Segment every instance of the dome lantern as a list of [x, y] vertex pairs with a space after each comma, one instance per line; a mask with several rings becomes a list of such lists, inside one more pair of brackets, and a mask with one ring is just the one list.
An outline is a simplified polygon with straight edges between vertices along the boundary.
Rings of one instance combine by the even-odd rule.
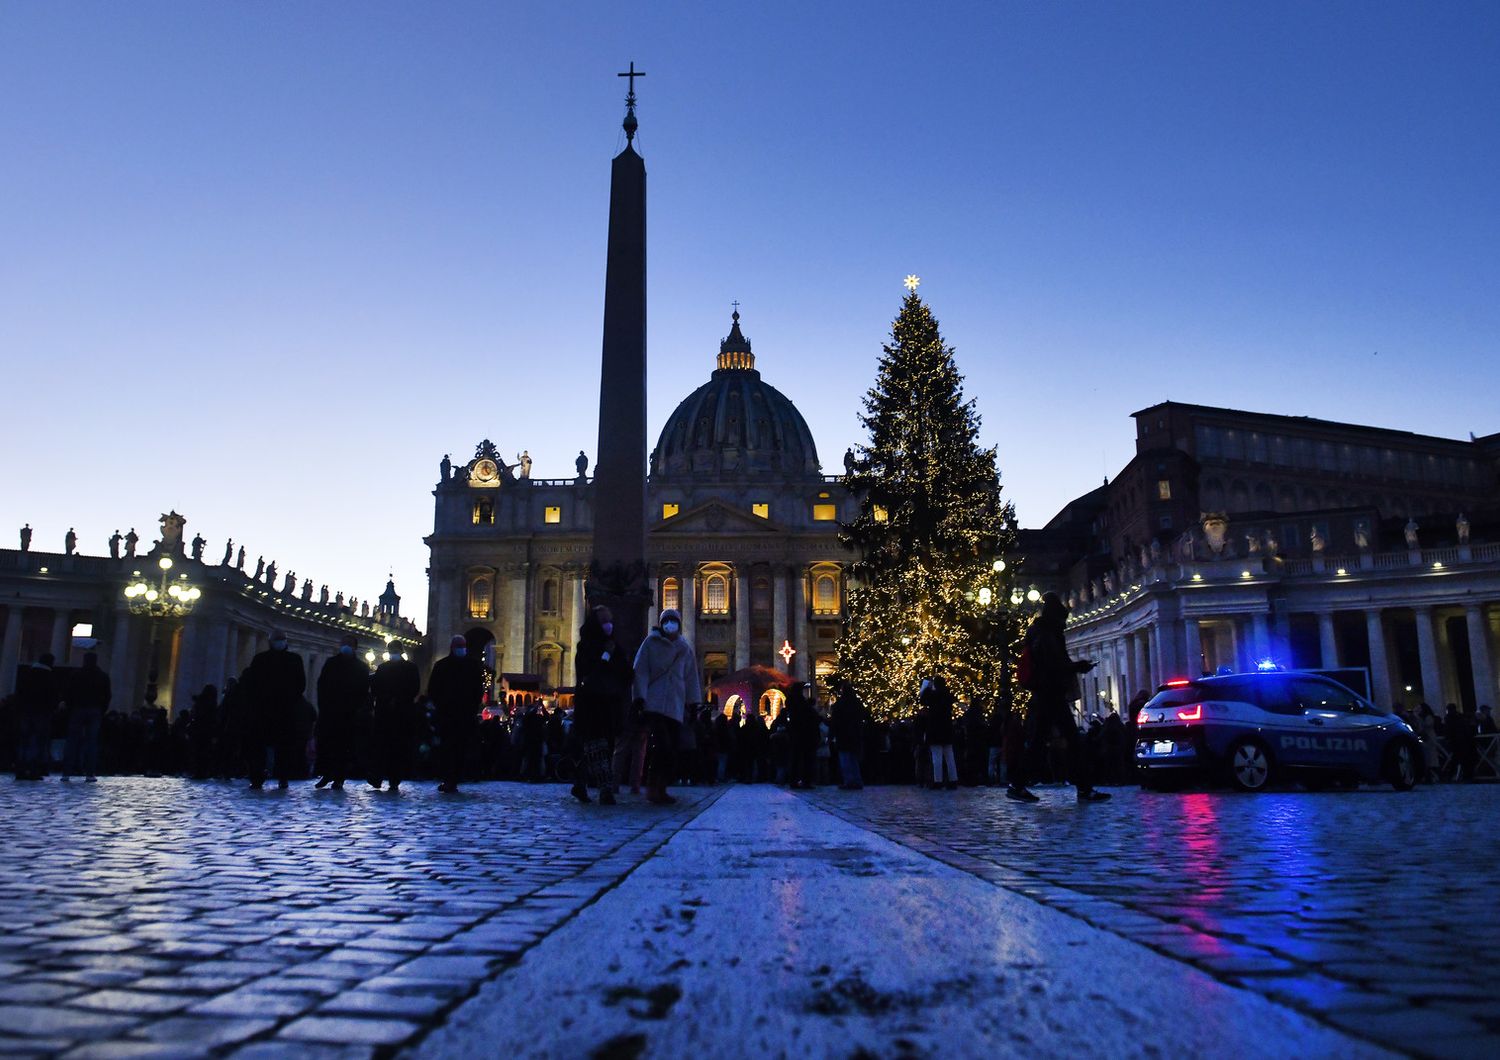
[[750, 342], [742, 333], [739, 324], [740, 315], [737, 310], [738, 302], [732, 316], [732, 327], [729, 335], [721, 341], [716, 365], [718, 371], [741, 370], [755, 370], [755, 361]]

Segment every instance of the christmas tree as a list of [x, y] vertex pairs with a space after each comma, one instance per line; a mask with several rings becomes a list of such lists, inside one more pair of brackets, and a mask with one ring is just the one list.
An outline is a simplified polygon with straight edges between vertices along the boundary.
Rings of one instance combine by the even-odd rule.
[[999, 695], [1020, 621], [1008, 587], [1005, 556], [1015, 545], [1014, 508], [1002, 499], [994, 449], [978, 445], [980, 420], [973, 400], [964, 398], [963, 378], [927, 304], [916, 294], [916, 277], [909, 277], [907, 294], [878, 365], [877, 381], [866, 395], [861, 419], [869, 440], [857, 450], [846, 481], [861, 507], [856, 520], [841, 527], [841, 539], [853, 552], [845, 631], [839, 642], [840, 675], [854, 683], [876, 717], [892, 719], [913, 715], [921, 678], [941, 672], [960, 701]]

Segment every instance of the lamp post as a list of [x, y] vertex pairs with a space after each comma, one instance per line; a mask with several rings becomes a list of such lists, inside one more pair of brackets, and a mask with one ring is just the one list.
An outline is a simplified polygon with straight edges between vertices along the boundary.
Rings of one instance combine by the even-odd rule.
[[154, 707], [158, 692], [159, 662], [159, 632], [161, 620], [175, 621], [183, 618], [192, 611], [201, 595], [200, 589], [187, 583], [187, 574], [181, 574], [175, 581], [171, 577], [173, 562], [169, 556], [163, 556], [157, 561], [160, 572], [159, 583], [154, 586], [148, 583], [137, 570], [133, 575], [134, 580], [124, 588], [123, 594], [130, 612], [135, 615], [146, 616], [151, 619], [151, 656], [145, 695], [147, 705]]

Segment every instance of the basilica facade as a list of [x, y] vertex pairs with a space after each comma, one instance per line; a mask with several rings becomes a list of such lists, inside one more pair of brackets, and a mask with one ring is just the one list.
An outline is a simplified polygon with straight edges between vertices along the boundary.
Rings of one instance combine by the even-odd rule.
[[[647, 561], [656, 608], [678, 608], [705, 682], [751, 666], [772, 667], [795, 678], [831, 673], [844, 609], [847, 554], [837, 539], [839, 522], [855, 515], [840, 477], [823, 475], [812, 435], [795, 404], [762, 378], [736, 312], [708, 380], [684, 399], [667, 419], [649, 461]], [[444, 459], [435, 491], [435, 531], [425, 540], [431, 549], [429, 631], [436, 653], [457, 633], [490, 656], [497, 677], [529, 682], [545, 694], [573, 684], [573, 649], [584, 614], [584, 593], [593, 540], [592, 481], [581, 453], [575, 478], [533, 479], [528, 453], [509, 465], [488, 439], [463, 464]]]

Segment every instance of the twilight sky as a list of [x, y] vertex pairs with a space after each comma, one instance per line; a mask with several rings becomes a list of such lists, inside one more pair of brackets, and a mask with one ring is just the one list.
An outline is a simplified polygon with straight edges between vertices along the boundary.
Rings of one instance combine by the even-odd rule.
[[115, 527], [154, 534], [159, 513], [176, 507], [219, 557], [226, 534], [316, 583], [373, 598], [393, 568], [406, 611], [425, 625], [425, 547], [438, 461], [491, 437], [507, 454], [529, 448], [537, 477], [569, 475], [580, 447], [594, 457], [609, 159], [619, 149], [625, 64], [642, 68], [639, 142], [650, 176], [650, 421], [654, 435], [676, 402], [707, 377], [735, 298], [765, 378], [800, 405], [830, 471], [859, 432], [855, 414], [911, 271], [955, 349], [1024, 525], [1038, 525], [1133, 454], [1133, 411], [1166, 398], [1367, 423], [1457, 437], [1500, 430], [1500, 5], [1492, 3], [681, 3], [0, 2], [0, 455], [0, 527], [35, 526], [35, 547], [58, 550], [70, 525], [93, 554]]

